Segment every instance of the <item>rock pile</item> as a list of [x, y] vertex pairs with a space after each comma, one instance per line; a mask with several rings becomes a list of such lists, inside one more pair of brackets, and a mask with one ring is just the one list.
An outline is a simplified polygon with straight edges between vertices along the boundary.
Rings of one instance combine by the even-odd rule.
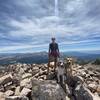
[[32, 86], [31, 82], [32, 78], [35, 78], [39, 80], [46, 80], [47, 70], [47, 64], [40, 64], [42, 65], [34, 64], [23, 64], [17, 63], [19, 64], [14, 64], [8, 65], [4, 73], [0, 75], [0, 100], [31, 100]]
[[75, 76], [76, 76], [80, 78], [80, 79], [83, 83], [85, 87], [89, 89], [92, 93], [97, 94], [100, 96], [100, 67], [99, 65], [97, 69], [96, 66], [91, 65], [87, 66], [89, 65], [85, 66], [87, 65], [83, 66], [77, 66], [73, 68], [74, 77]]
[[100, 100], [100, 67], [97, 71], [97, 69], [93, 70], [91, 67], [81, 66], [77, 65], [73, 66], [73, 77], [67, 77], [66, 79], [66, 83], [62, 86], [56, 82], [56, 77], [51, 67], [50, 71], [50, 75], [47, 76], [47, 64], [23, 64], [17, 63], [19, 64], [14, 64], [8, 65], [6, 69], [4, 74], [0, 75], [0, 100]]

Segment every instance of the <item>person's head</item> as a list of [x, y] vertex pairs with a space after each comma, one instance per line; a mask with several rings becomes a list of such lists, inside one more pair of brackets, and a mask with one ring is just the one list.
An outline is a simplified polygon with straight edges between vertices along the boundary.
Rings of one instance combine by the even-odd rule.
[[54, 43], [56, 39], [53, 37], [51, 39], [53, 43]]

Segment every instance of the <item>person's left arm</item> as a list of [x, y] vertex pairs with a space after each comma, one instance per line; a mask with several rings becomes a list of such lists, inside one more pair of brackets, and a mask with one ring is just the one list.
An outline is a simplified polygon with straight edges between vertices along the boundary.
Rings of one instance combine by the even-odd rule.
[[57, 43], [57, 51], [60, 56], [59, 48], [59, 45]]
[[51, 49], [50, 48], [51, 45], [49, 44], [48, 56], [50, 56]]

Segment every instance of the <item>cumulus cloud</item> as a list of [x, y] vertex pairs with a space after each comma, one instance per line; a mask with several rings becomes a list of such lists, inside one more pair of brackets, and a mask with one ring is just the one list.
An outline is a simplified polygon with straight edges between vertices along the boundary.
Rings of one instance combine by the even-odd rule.
[[[100, 27], [99, 29], [100, 22], [100, 18], [99, 20], [100, 15], [100, 11], [99, 0], [93, 1], [95, 0], [58, 0], [58, 8], [57, 8], [59, 12], [58, 16], [55, 16], [55, 4], [54, 0], [19, 0], [15, 1], [11, 0], [6, 1], [8, 2], [2, 1], [0, 4], [0, 45], [2, 48], [1, 50], [0, 48], [0, 52], [3, 52], [3, 50], [8, 51], [14, 52], [14, 51], [23, 49], [25, 50], [29, 48], [30, 51], [34, 51], [39, 50], [47, 50], [50, 39], [54, 35], [62, 48], [61, 49], [61, 50], [72, 49], [74, 50], [74, 46], [80, 45], [87, 49], [87, 43], [88, 45], [88, 50], [90, 47], [90, 50], [93, 46], [89, 44], [97, 45], [97, 48], [95, 45], [94, 49], [98, 49], [98, 41], [100, 41]], [[71, 45], [71, 48], [69, 48], [64, 45]], [[76, 49], [80, 49], [80, 46], [76, 48]]]

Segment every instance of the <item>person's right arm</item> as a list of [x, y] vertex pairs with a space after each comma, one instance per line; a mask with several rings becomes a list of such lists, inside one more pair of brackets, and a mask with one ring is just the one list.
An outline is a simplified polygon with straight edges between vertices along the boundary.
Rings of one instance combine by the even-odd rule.
[[49, 43], [49, 48], [48, 55], [50, 55], [50, 50], [51, 52], [50, 48], [50, 44]]

